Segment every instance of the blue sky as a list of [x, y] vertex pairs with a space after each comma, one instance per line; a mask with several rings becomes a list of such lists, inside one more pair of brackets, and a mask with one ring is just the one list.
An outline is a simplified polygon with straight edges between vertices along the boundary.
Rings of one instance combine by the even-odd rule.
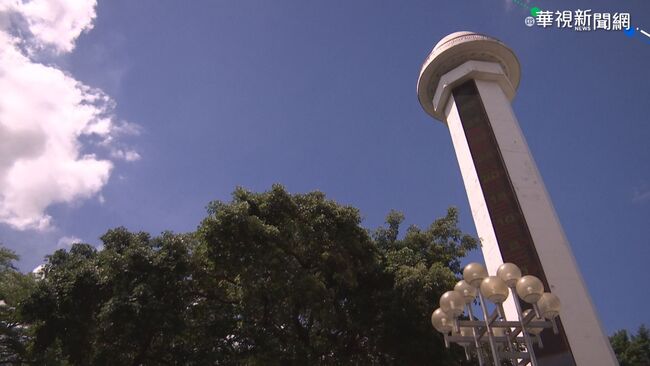
[[633, 26], [650, 31], [650, 4], [645, 0], [608, 1], [550, 0], [517, 3], [503, 0], [453, 1], [320, 1], [116, 0], [106, 1], [48, 0], [59, 7], [20, 6], [9, 0], [0, 1], [0, 40], [6, 46], [0, 58], [0, 137], [13, 142], [0, 149], [0, 242], [22, 256], [19, 267], [27, 272], [41, 263], [44, 256], [76, 239], [99, 245], [99, 235], [116, 225], [157, 234], [164, 230], [183, 232], [196, 229], [210, 200], [228, 200], [236, 185], [260, 192], [278, 181], [292, 192], [323, 190], [331, 199], [360, 208], [367, 228], [377, 227], [391, 208], [405, 212], [407, 224], [427, 225], [452, 205], [460, 208], [462, 229], [476, 234], [448, 129], [424, 113], [417, 101], [415, 86], [420, 66], [438, 39], [457, 30], [477, 31], [501, 39], [515, 51], [522, 66], [522, 80], [513, 105], [607, 332], [650, 323], [649, 313], [638, 310], [650, 299], [644, 280], [650, 279], [650, 168], [650, 105], [650, 39], [639, 32], [632, 37], [613, 31], [582, 32], [524, 26], [528, 5], [550, 10], [591, 9], [595, 12], [630, 12]]

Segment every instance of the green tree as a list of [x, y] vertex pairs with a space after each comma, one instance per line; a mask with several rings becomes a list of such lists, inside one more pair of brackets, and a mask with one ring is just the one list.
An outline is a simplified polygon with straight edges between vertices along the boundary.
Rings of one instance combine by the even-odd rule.
[[212, 202], [208, 208], [208, 214], [194, 233], [180, 235], [169, 233], [153, 238], [145, 233], [132, 233], [122, 228], [108, 231], [101, 239], [105, 247], [101, 252], [86, 244], [75, 244], [69, 251], [59, 250], [48, 257], [43, 278], [20, 308], [35, 335], [32, 347], [35, 363], [54, 365], [57, 357], [61, 365], [362, 365], [424, 364], [459, 365], [459, 350], [445, 351], [441, 336], [430, 327], [429, 318], [441, 294], [453, 286], [460, 274], [460, 258], [476, 246], [476, 241], [458, 230], [458, 214], [454, 208], [424, 231], [412, 225], [401, 237], [399, 231], [404, 216], [396, 212], [388, 214], [386, 226], [371, 232], [363, 228], [358, 210], [327, 199], [323, 193], [291, 194], [276, 184], [269, 192], [257, 193], [236, 189], [230, 202]]
[[650, 365], [650, 333], [648, 329], [645, 325], [641, 325], [638, 330], [636, 335], [629, 336], [627, 330], [620, 330], [616, 332], [609, 338], [613, 349], [621, 366], [646, 366]]
[[435, 360], [441, 365], [454, 363], [458, 355], [443, 351], [441, 337], [432, 330], [428, 320], [441, 294], [454, 285], [461, 270], [459, 259], [476, 246], [476, 241], [459, 230], [457, 210], [451, 208], [445, 217], [435, 221], [426, 231], [411, 226], [403, 239], [398, 239], [402, 215], [392, 211], [387, 218], [387, 227], [379, 229], [372, 235], [360, 226], [361, 219], [357, 209], [330, 201], [320, 192], [290, 195], [280, 186], [274, 186], [271, 191], [259, 194], [237, 189], [230, 203], [216, 202], [210, 205], [209, 215], [199, 228], [198, 236], [214, 278], [227, 288], [227, 294], [238, 320], [230, 347], [237, 360], [252, 364], [427, 364]]
[[35, 328], [35, 360], [42, 360], [50, 352], [60, 353], [62, 359], [73, 365], [106, 365], [185, 364], [183, 358], [188, 351], [179, 349], [185, 330], [185, 314], [188, 303], [188, 294], [192, 289], [191, 282], [189, 245], [185, 241], [188, 236], [166, 233], [155, 239], [144, 233], [131, 233], [121, 227], [107, 232], [102, 238], [104, 249], [100, 252], [88, 244], [74, 244], [69, 252], [60, 249], [49, 257], [44, 269], [44, 276], [29, 299], [22, 305], [22, 312]]
[[458, 211], [451, 207], [445, 217], [435, 220], [426, 231], [414, 226], [408, 228], [403, 239], [398, 239], [399, 228], [404, 218], [400, 213], [392, 211], [387, 218], [387, 227], [378, 229], [374, 235], [376, 243], [382, 254], [382, 266], [388, 274], [393, 284], [391, 291], [383, 293], [385, 297], [381, 305], [386, 312], [383, 321], [384, 331], [382, 349], [389, 351], [394, 362], [415, 365], [426, 364], [436, 360], [451, 362], [455, 359], [459, 359], [458, 353], [451, 353], [439, 346], [441, 337], [437, 332], [433, 332], [430, 323], [426, 321], [437, 306], [439, 297], [454, 286], [461, 274], [460, 259], [477, 246], [477, 241], [470, 236], [462, 233], [458, 227]]
[[24, 325], [20, 318], [16, 307], [20, 304], [22, 300], [28, 296], [34, 285], [34, 279], [32, 275], [26, 275], [19, 272], [13, 264], [20, 258], [12, 251], [0, 246], [0, 365], [18, 365], [27, 359], [27, 348], [29, 341], [29, 331]]
[[206, 255], [208, 272], [223, 287], [236, 319], [228, 347], [237, 363], [266, 365], [352, 363], [369, 364], [386, 356], [373, 351], [378, 348], [376, 333], [380, 322], [377, 304], [372, 299], [390, 286], [381, 282], [380, 254], [366, 231], [360, 225], [358, 210], [325, 199], [322, 193], [316, 192], [303, 195], [289, 195], [281, 186], [274, 186], [271, 191], [259, 195], [240, 189], [236, 190], [231, 203], [213, 202], [209, 208], [210, 216], [204, 220], [197, 234]]

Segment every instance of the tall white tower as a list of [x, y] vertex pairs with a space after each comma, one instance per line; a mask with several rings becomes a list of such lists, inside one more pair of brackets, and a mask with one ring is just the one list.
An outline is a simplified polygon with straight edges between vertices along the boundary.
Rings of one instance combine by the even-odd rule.
[[[494, 276], [499, 265], [505, 262], [516, 263], [525, 274], [532, 274], [540, 278], [548, 289], [560, 298], [562, 305], [559, 336], [546, 329], [542, 334], [544, 348], [535, 350], [540, 365], [612, 366], [618, 363], [601, 325], [563, 230], [510, 104], [520, 81], [520, 65], [512, 50], [496, 39], [472, 32], [456, 32], [445, 37], [437, 44], [422, 66], [417, 87], [419, 101], [426, 112], [435, 118], [446, 123], [450, 131], [488, 271]], [[509, 319], [515, 318], [514, 303], [506, 304], [506, 312]]]

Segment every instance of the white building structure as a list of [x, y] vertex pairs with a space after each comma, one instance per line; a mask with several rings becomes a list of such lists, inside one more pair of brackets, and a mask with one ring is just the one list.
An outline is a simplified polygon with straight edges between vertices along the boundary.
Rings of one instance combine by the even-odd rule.
[[[426, 112], [448, 126], [456, 153], [487, 268], [491, 275], [495, 275], [498, 266], [504, 262], [512, 262], [521, 267], [524, 273], [538, 276], [548, 289], [560, 298], [562, 307], [559, 336], [546, 329], [542, 335], [544, 348], [535, 350], [540, 365], [612, 366], [618, 363], [602, 327], [561, 225], [510, 104], [520, 81], [520, 65], [512, 50], [496, 39], [472, 32], [456, 32], [445, 37], [437, 44], [422, 66], [417, 87], [419, 101]], [[513, 302], [505, 303], [507, 318], [516, 319]]]

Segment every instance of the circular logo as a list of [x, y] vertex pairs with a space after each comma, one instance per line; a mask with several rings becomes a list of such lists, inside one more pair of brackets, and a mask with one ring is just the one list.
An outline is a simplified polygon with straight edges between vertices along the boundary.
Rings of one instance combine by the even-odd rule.
[[535, 24], [535, 19], [531, 16], [529, 16], [525, 18], [525, 22], [526, 26], [531, 27]]

